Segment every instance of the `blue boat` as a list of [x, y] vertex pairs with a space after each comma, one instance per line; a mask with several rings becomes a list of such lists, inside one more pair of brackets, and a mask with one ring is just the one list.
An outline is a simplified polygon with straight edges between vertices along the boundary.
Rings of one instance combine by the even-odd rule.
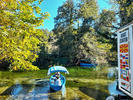
[[[55, 77], [56, 79], [56, 75], [52, 75], [50, 78], [50, 82], [49, 80], [50, 84], [50, 88], [55, 91], [58, 91], [62, 89], [63, 86], [64, 88], [66, 81], [65, 77], [61, 74], [60, 75], [61, 84], [59, 85], [55, 84], [55, 79], [56, 81]], [[54, 67], [50, 67], [48, 71], [48, 75], [52, 74], [50, 73], [63, 72], [69, 74], [69, 73], [65, 67], [61, 66], [52, 66]]]
[[91, 63], [93, 62], [89, 59], [81, 59], [80, 62], [80, 66], [83, 67], [90, 68], [94, 68], [98, 65], [93, 63]]
[[83, 67], [87, 67], [91, 68], [92, 67], [96, 67], [96, 64], [92, 64], [84, 63], [80, 63], [80, 66]]

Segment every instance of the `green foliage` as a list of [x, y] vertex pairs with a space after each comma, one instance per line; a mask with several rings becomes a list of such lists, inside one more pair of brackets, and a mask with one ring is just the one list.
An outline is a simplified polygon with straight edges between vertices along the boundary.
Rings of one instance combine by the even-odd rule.
[[99, 38], [98, 37], [98, 41], [99, 41], [104, 44], [111, 45], [111, 46], [108, 51], [107, 50], [105, 57], [106, 55], [106, 60], [111, 64], [115, 65], [117, 60], [117, 54], [116, 56], [117, 46], [117, 42], [116, 38], [113, 37], [113, 33], [114, 35], [113, 31], [115, 30], [116, 19], [115, 16], [115, 12], [111, 10], [108, 10], [104, 9], [101, 13], [96, 23], [94, 28]]
[[95, 0], [80, 0], [82, 1], [80, 5], [80, 10], [79, 8], [80, 12], [79, 10], [79, 16], [83, 17], [83, 18], [87, 19], [91, 17], [94, 19], [98, 17], [98, 7]]
[[[129, 23], [133, 21], [133, 1], [131, 0], [109, 0], [114, 4], [112, 5], [116, 8], [114, 10], [116, 18], [117, 18], [117, 28], [123, 27], [123, 26], [128, 24]], [[113, 59], [117, 59], [116, 55], [117, 57], [117, 44], [116, 46], [117, 42], [116, 39], [112, 39], [112, 41], [111, 41], [113, 44], [114, 45], [112, 49], [113, 50], [115, 51], [109, 54], [109, 58], [111, 58], [111, 63]], [[112, 42], [113, 40], [115, 42]], [[112, 57], [113, 56], [115, 57]]]
[[107, 39], [111, 38], [113, 32], [112, 31], [114, 27], [114, 25], [113, 25], [116, 21], [115, 16], [115, 12], [113, 11], [104, 9], [101, 13], [99, 17], [97, 23], [96, 21], [95, 29], [99, 35], [100, 35]]
[[132, 21], [133, 21], [133, 16], [132, 18], [133, 14], [133, 1], [131, 0], [112, 0], [114, 4], [115, 6], [116, 4], [117, 9], [115, 9], [116, 12], [120, 19], [120, 24], [119, 22], [120, 26], [121, 26], [125, 25]]
[[[78, 56], [83, 58], [87, 58], [85, 59], [90, 58], [93, 62], [93, 59], [96, 59], [96, 62], [95, 63], [99, 64], [106, 63], [108, 62], [106, 58], [107, 58], [107, 54], [110, 50], [112, 48], [112, 44], [107, 43], [109, 42], [104, 43], [98, 40], [101, 38], [101, 37], [97, 35], [90, 33], [85, 33], [81, 39], [79, 40], [81, 41], [79, 47], [80, 52]], [[107, 41], [106, 39], [103, 41]], [[102, 39], [104, 39], [103, 37]]]
[[[100, 64], [104, 63], [108, 63], [108, 56], [110, 53], [113, 46], [111, 45], [114, 43], [112, 37], [112, 31], [114, 27], [115, 19], [115, 14], [113, 11], [109, 10], [103, 10], [98, 16], [98, 9], [97, 2], [94, 0], [81, 0], [78, 2], [74, 2], [71, 0], [67, 0], [62, 6], [58, 8], [58, 14], [55, 19], [55, 25], [54, 32], [56, 33], [57, 41], [55, 45], [57, 45], [58, 49], [58, 57], [65, 57], [69, 59], [69, 64], [73, 64], [77, 62], [74, 61], [79, 61], [79, 59], [88, 59], [88, 58], [92, 60], [96, 59], [95, 62], [96, 63]], [[76, 14], [75, 12], [76, 10]]]
[[[91, 7], [94, 6], [90, 4], [94, 4], [94, 5], [96, 8], [96, 2], [93, 1], [87, 2], [84, 1], [82, 4], [74, 2], [71, 0], [67, 0], [62, 6], [58, 8], [58, 14], [55, 19], [55, 25], [54, 32], [56, 33], [57, 39], [56, 45], [57, 45], [59, 49], [58, 50], [59, 54], [57, 55], [60, 57], [64, 57], [69, 59], [69, 64], [73, 62], [74, 59], [78, 57], [81, 58], [77, 55], [83, 56], [79, 54], [81, 53], [79, 48], [80, 44], [81, 40], [80, 42], [80, 37], [82, 37], [83, 36], [79, 29], [80, 29], [80, 27], [79, 25], [77, 30], [75, 27], [75, 25], [78, 24], [78, 20], [82, 19], [80, 18], [85, 18], [85, 21], [87, 18], [87, 22], [88, 21], [90, 17], [95, 16], [95, 13], [91, 14], [90, 16], [86, 15], [85, 15], [88, 10], [92, 12], [95, 8], [92, 8]], [[88, 6], [88, 9], [82, 9], [87, 7], [84, 6]], [[90, 23], [86, 22], [87, 25], [86, 26]], [[89, 3], [88, 5], [86, 4]], [[87, 17], [84, 16], [89, 16]], [[91, 9], [89, 9], [90, 7]], [[80, 6], [77, 6], [78, 5]]]
[[[46, 37], [44, 38], [47, 39], [46, 36], [44, 36], [43, 31], [35, 28], [41, 25], [42, 25], [44, 19], [47, 18], [48, 14], [46, 13], [41, 13], [41, 12], [40, 8], [36, 5], [33, 3], [37, 0], [2, 0], [0, 3], [1, 10], [0, 11], [0, 48], [0, 58], [1, 62], [3, 60], [9, 61], [11, 63], [10, 68], [11, 71], [16, 71], [35, 70], [39, 70], [39, 68], [37, 68], [37, 66], [32, 65], [32, 62], [34, 62], [38, 56], [37, 54], [40, 50], [38, 45], [42, 42], [41, 41], [39, 37]], [[37, 17], [34, 12], [35, 11], [38, 15], [39, 13], [40, 17]]]
[[39, 66], [39, 68], [47, 68], [47, 66], [51, 65], [49, 64], [53, 64], [52, 61], [53, 63], [55, 59], [56, 59], [54, 55], [56, 55], [57, 51], [56, 53], [57, 49], [57, 47], [58, 46], [54, 45], [56, 40], [55, 35], [52, 31], [50, 32], [46, 29], [47, 30], [42, 30], [44, 35], [42, 35], [47, 37], [39, 37], [43, 43], [40, 44], [40, 52], [38, 53], [38, 57], [36, 61], [34, 62], [34, 66], [35, 65]]
[[57, 32], [62, 32], [66, 30], [64, 29], [68, 29], [68, 28], [73, 26], [74, 24], [75, 19], [77, 15], [77, 12], [75, 8], [75, 4], [74, 4], [73, 0], [67, 0], [63, 5], [58, 8], [58, 14], [55, 18], [55, 24], [54, 31]]

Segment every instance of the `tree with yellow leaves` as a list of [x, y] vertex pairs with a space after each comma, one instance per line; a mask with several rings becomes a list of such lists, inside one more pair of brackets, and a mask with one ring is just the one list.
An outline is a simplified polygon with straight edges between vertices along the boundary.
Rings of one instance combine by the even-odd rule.
[[[38, 45], [41, 43], [40, 37], [44, 37], [47, 42], [47, 35], [46, 37], [42, 30], [36, 28], [39, 26], [43, 24], [44, 19], [45, 19], [49, 16], [48, 13], [41, 13], [41, 9], [37, 6], [40, 4], [41, 4], [42, 0], [1, 0], [0, 3], [0, 61], [6, 61], [10, 62], [10, 67], [9, 67], [11, 71], [17, 71], [34, 70], [38, 70], [40, 69], [36, 66], [32, 65], [32, 62], [34, 62], [38, 56], [37, 54], [39, 51], [40, 50]], [[35, 14], [38, 14], [39, 16], [38, 18]], [[33, 3], [36, 1], [38, 3]]]

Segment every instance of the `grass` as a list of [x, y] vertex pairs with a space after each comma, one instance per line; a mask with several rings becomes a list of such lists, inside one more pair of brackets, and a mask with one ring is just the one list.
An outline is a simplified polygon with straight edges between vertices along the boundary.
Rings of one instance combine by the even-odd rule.
[[103, 68], [99, 68], [99, 66], [96, 67], [98, 68], [83, 68], [76, 66], [78, 67], [74, 67], [70, 68], [72, 67], [67, 68], [70, 74], [65, 76], [68, 77], [74, 77], [87, 78], [106, 78], [108, 71], [107, 72], [108, 67]]
[[[72, 77], [87, 78], [106, 78], [107, 76], [107, 71], [108, 67], [105, 67], [100, 69], [98, 65], [97, 68], [98, 69], [92, 68], [83, 68], [76, 66], [74, 67], [68, 67], [67, 69], [69, 72], [69, 76], [67, 73], [66, 76], [63, 72], [62, 74], [66, 77]], [[47, 78], [50, 76], [47, 76], [48, 69], [42, 69], [38, 71], [24, 72], [14, 72], [4, 71], [0, 71], [0, 79], [7, 80], [13, 80], [17, 78], [26, 78], [30, 79], [43, 78]]]
[[43, 70], [36, 71], [26, 72], [14, 72], [4, 71], [0, 71], [0, 78], [9, 79], [11, 79], [14, 78], [12, 79], [17, 78], [25, 78], [25, 77], [33, 79], [31, 78], [45, 78], [47, 75], [47, 70], [45, 69]]

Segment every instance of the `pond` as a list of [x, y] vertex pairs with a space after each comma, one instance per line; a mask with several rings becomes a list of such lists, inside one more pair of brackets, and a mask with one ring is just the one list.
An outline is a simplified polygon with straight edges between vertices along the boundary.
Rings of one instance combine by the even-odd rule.
[[[111, 70], [108, 70], [108, 72], [107, 76], [103, 78], [101, 74], [97, 74], [100, 76], [98, 77], [92, 78], [94, 77], [66, 77], [67, 81], [66, 83], [66, 87], [61, 90], [62, 91], [55, 92], [50, 90], [49, 82], [49, 78], [48, 77], [42, 78], [32, 77], [26, 74], [26, 76], [21, 76], [22, 74], [22, 72], [20, 76], [22, 77], [15, 77], [20, 73], [17, 73], [16, 76], [15, 75], [13, 76], [8, 75], [8, 73], [1, 73], [1, 80], [3, 75], [5, 76], [5, 74], [7, 78], [0, 81], [0, 100], [105, 100], [110, 96], [114, 97], [113, 98], [113, 99], [118, 100], [118, 96], [119, 94], [123, 96], [126, 96], [121, 91], [117, 90], [117, 82], [115, 79], [111, 79], [111, 77], [113, 77], [112, 71], [114, 73], [111, 68]], [[14, 77], [16, 78], [13, 78]]]

